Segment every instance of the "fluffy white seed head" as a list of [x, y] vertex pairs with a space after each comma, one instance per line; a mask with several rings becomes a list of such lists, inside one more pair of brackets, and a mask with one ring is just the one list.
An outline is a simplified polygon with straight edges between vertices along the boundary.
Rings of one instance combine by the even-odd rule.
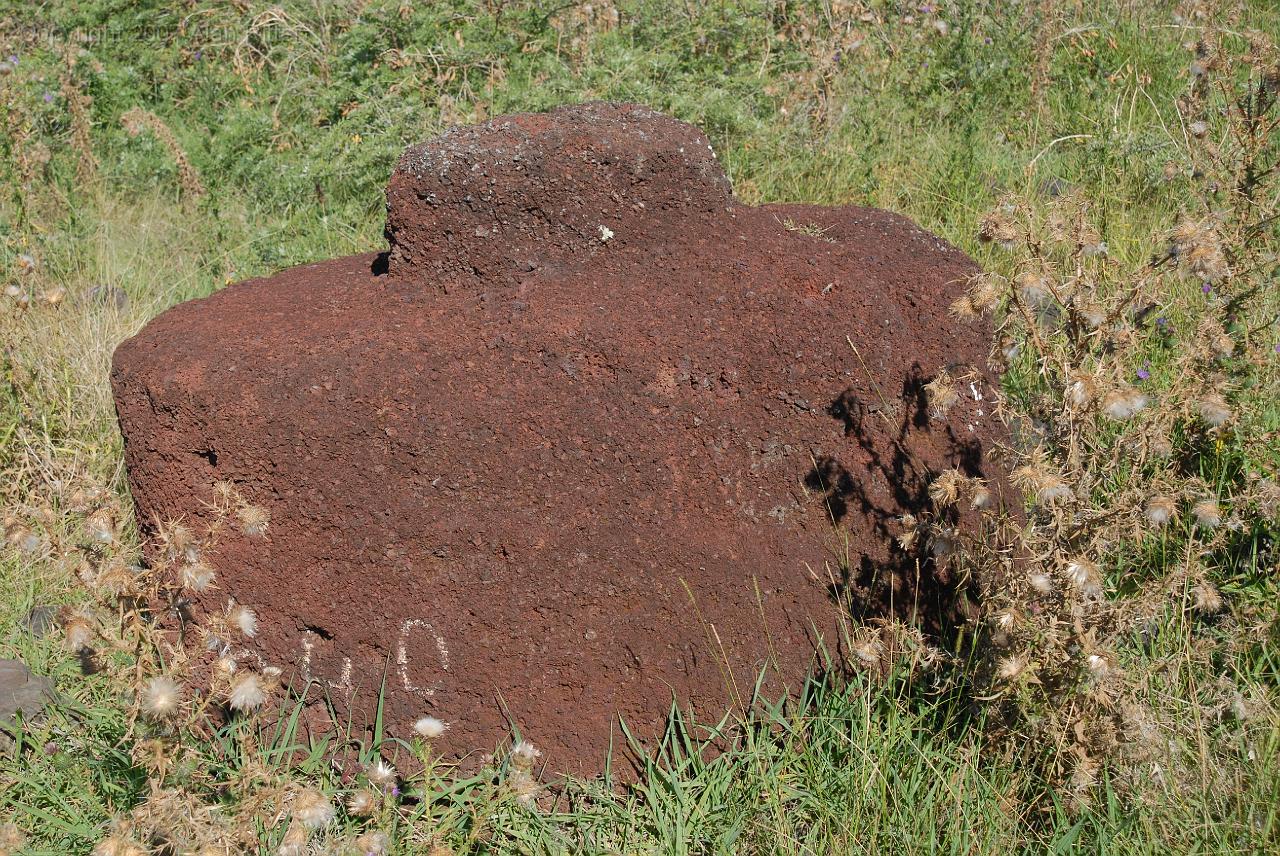
[[1018, 287], [1019, 298], [1031, 309], [1042, 309], [1048, 306], [1052, 300], [1049, 280], [1046, 276], [1032, 272], [1026, 272], [1016, 277], [1015, 281]]
[[855, 657], [863, 666], [874, 667], [880, 663], [883, 649], [878, 639], [869, 639], [854, 643], [851, 649]]
[[1223, 600], [1217, 588], [1211, 583], [1207, 581], [1202, 581], [1192, 589], [1192, 605], [1195, 610], [1203, 614], [1212, 615], [1221, 611], [1224, 605]]
[[1081, 303], [1076, 308], [1082, 320], [1092, 329], [1098, 329], [1106, 322], [1107, 316], [1101, 307], [1093, 304]]
[[1074, 585], [1078, 587], [1082, 587], [1092, 578], [1097, 574], [1097, 569], [1096, 565], [1087, 559], [1080, 558], [1068, 563], [1066, 570], [1066, 574], [1069, 581]]
[[214, 570], [199, 560], [183, 566], [181, 573], [181, 584], [195, 593], [202, 593], [212, 586], [216, 577]]
[[1149, 500], [1145, 507], [1144, 514], [1149, 524], [1157, 528], [1165, 526], [1172, 520], [1175, 510], [1175, 504], [1170, 498], [1163, 496], [1156, 496]]
[[260, 678], [255, 672], [245, 672], [235, 679], [228, 694], [228, 704], [232, 709], [242, 712], [249, 712], [262, 706], [266, 699], [266, 691]]
[[149, 680], [142, 694], [141, 707], [144, 713], [152, 719], [165, 719], [174, 715], [179, 710], [181, 702], [181, 692], [177, 683], [171, 678], [164, 676], [156, 676]]
[[251, 608], [241, 605], [237, 605], [230, 611], [229, 618], [232, 624], [237, 627], [244, 636], [251, 638], [256, 635], [258, 627], [258, 620], [255, 612]]
[[1078, 375], [1068, 385], [1066, 393], [1067, 400], [1075, 407], [1083, 407], [1094, 399], [1096, 392], [1094, 383], [1091, 378], [1083, 375]]
[[372, 815], [378, 808], [378, 796], [368, 789], [361, 789], [352, 793], [347, 800], [347, 809], [350, 814], [357, 817], [366, 817]]
[[1213, 529], [1221, 525], [1222, 521], [1221, 509], [1217, 501], [1211, 498], [1206, 498], [1196, 503], [1192, 511], [1198, 525], [1206, 529]]
[[508, 773], [506, 783], [511, 789], [519, 803], [526, 806], [532, 805], [538, 792], [538, 782], [529, 770], [513, 767]]
[[543, 753], [527, 740], [521, 740], [511, 749], [511, 763], [516, 769], [526, 771], [531, 770]]
[[1068, 563], [1065, 570], [1065, 574], [1068, 581], [1083, 594], [1088, 597], [1100, 596], [1102, 592], [1101, 574], [1096, 563], [1084, 558], [1078, 558]]
[[1008, 681], [1012, 680], [1022, 673], [1026, 666], [1026, 662], [1023, 657], [1015, 655], [1003, 658], [997, 663], [997, 675], [1000, 680], [1004, 681]]
[[36, 533], [24, 526], [19, 525], [9, 528], [6, 539], [21, 552], [30, 553], [37, 553], [43, 545], [42, 539]]
[[1068, 499], [1073, 495], [1070, 487], [1058, 477], [1049, 475], [1043, 480], [1037, 492], [1037, 500], [1043, 504], [1050, 504]]
[[106, 509], [102, 509], [91, 514], [85, 521], [86, 534], [96, 543], [109, 544], [115, 540], [115, 523], [110, 511]]
[[1086, 666], [1089, 672], [1093, 677], [1101, 679], [1106, 677], [1110, 672], [1110, 665], [1106, 659], [1100, 655], [1096, 654], [1090, 654], [1086, 659]]
[[249, 505], [244, 505], [237, 510], [241, 531], [249, 537], [260, 537], [266, 534], [269, 523], [269, 514], [266, 509], [259, 506]]
[[978, 510], [988, 510], [994, 505], [994, 496], [992, 492], [989, 488], [980, 485], [974, 489], [971, 501], [971, 508]]
[[1033, 572], [1028, 575], [1028, 581], [1032, 590], [1041, 595], [1049, 595], [1053, 590], [1052, 578], [1047, 574], [1039, 572]]
[[293, 814], [298, 821], [311, 830], [318, 830], [326, 826], [334, 820], [336, 813], [334, 806], [324, 794], [315, 788], [308, 788], [301, 791], [295, 799], [293, 806]]
[[958, 533], [953, 527], [943, 527], [934, 531], [931, 535], [929, 543], [929, 548], [932, 555], [938, 562], [944, 562], [955, 552], [958, 542]]
[[1232, 414], [1230, 407], [1222, 396], [1214, 392], [1201, 398], [1196, 406], [1202, 420], [1211, 427], [1218, 428], [1230, 421]]
[[304, 856], [311, 833], [311, 829], [296, 819], [289, 826], [282, 842], [277, 851], [277, 856]]
[[1126, 387], [1121, 389], [1111, 391], [1103, 398], [1102, 411], [1110, 418], [1117, 421], [1124, 421], [1129, 419], [1147, 406], [1148, 400], [1146, 396], [1134, 389]]
[[448, 729], [448, 724], [433, 716], [423, 716], [416, 721], [413, 726], [415, 733], [426, 740], [433, 740], [439, 737]]
[[364, 833], [356, 837], [354, 842], [357, 851], [365, 856], [386, 856], [390, 851], [390, 839], [386, 833], [377, 830]]
[[77, 617], [67, 622], [65, 626], [65, 640], [66, 646], [72, 653], [77, 653], [91, 645], [95, 637], [95, 632], [91, 624], [85, 618]]
[[385, 789], [395, 786], [398, 777], [397, 772], [393, 766], [380, 759], [367, 769], [366, 774], [370, 782], [376, 786]]

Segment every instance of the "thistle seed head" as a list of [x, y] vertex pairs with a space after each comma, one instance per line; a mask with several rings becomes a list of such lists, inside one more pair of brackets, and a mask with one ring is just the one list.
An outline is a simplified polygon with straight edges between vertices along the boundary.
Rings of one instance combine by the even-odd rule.
[[1019, 233], [1012, 219], [1000, 210], [989, 215], [982, 221], [979, 232], [979, 239], [983, 242], [989, 243], [993, 242], [1002, 248], [1008, 250], [1013, 248], [1019, 237]]
[[386, 856], [390, 851], [390, 839], [386, 833], [377, 830], [364, 833], [356, 837], [354, 843], [357, 851], [365, 856]]
[[1155, 496], [1148, 501], [1144, 509], [1144, 515], [1151, 526], [1158, 528], [1165, 526], [1172, 520], [1176, 509], [1175, 503], [1169, 498], [1165, 496]]
[[181, 585], [195, 593], [199, 594], [209, 589], [215, 581], [216, 573], [211, 567], [199, 560], [183, 566], [180, 573]]
[[260, 678], [255, 672], [246, 672], [235, 678], [227, 697], [229, 706], [234, 710], [244, 713], [259, 709], [266, 700], [266, 693]]
[[933, 504], [940, 509], [944, 509], [955, 504], [959, 496], [961, 486], [966, 478], [957, 470], [953, 468], [943, 472], [930, 483], [928, 491]]
[[375, 786], [385, 790], [389, 789], [395, 785], [398, 779], [398, 774], [393, 766], [380, 759], [366, 769], [366, 774], [370, 782]]
[[78, 653], [83, 650], [90, 647], [96, 635], [94, 628], [87, 619], [77, 616], [68, 621], [64, 627], [65, 635], [65, 642], [67, 649], [73, 653]]
[[1148, 403], [1147, 397], [1132, 387], [1124, 387], [1108, 392], [1103, 400], [1102, 410], [1108, 417], [1116, 421], [1123, 421], [1127, 420], [1146, 407]]
[[266, 509], [259, 506], [245, 504], [237, 510], [241, 531], [248, 537], [261, 537], [265, 535], [269, 524], [269, 514]]
[[1202, 397], [1197, 404], [1197, 409], [1202, 420], [1211, 427], [1220, 428], [1232, 418], [1232, 411], [1223, 396], [1217, 393], [1209, 393]]
[[543, 753], [527, 740], [521, 740], [512, 748], [510, 758], [512, 766], [518, 770], [530, 771]]
[[951, 409], [959, 400], [959, 396], [953, 387], [952, 377], [943, 369], [924, 388], [929, 406], [930, 417], [936, 421], [944, 420]]
[[258, 627], [258, 620], [255, 612], [251, 608], [241, 605], [237, 605], [229, 612], [229, 620], [245, 637], [252, 638], [256, 635]]
[[1222, 515], [1218, 500], [1211, 498], [1204, 498], [1193, 506], [1192, 513], [1200, 527], [1207, 529], [1217, 528], [1222, 522]]
[[379, 801], [377, 795], [367, 789], [361, 789], [352, 793], [347, 800], [347, 809], [350, 814], [357, 817], [366, 817], [372, 815], [377, 809]]
[[1224, 603], [1220, 593], [1216, 587], [1208, 581], [1204, 580], [1197, 584], [1192, 590], [1192, 606], [1196, 611], [1206, 615], [1215, 615], [1223, 609]]
[[166, 719], [177, 713], [181, 704], [181, 692], [177, 683], [171, 678], [164, 676], [156, 676], [149, 680], [143, 692], [141, 700], [141, 706], [143, 713], [151, 719], [160, 720]]
[[333, 821], [336, 815], [335, 808], [326, 796], [318, 790], [313, 788], [307, 788], [299, 792], [295, 799], [292, 810], [295, 818], [308, 829], [315, 830], [321, 829]]
[[1026, 661], [1024, 657], [1014, 655], [999, 659], [997, 666], [997, 677], [1002, 681], [1011, 681], [1019, 676], [1026, 669]]
[[416, 721], [413, 726], [415, 733], [425, 740], [433, 740], [441, 736], [448, 728], [448, 724], [433, 716], [423, 716]]

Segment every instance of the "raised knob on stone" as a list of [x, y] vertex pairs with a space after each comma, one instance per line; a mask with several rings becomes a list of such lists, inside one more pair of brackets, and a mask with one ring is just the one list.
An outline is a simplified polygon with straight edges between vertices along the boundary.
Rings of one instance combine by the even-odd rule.
[[399, 161], [388, 184], [386, 234], [390, 244], [388, 271], [395, 280], [433, 283], [447, 290], [468, 283], [511, 282], [535, 269], [560, 265], [613, 241], [614, 247], [627, 246], [647, 230], [628, 227], [650, 218], [701, 217], [721, 215], [734, 202], [730, 185], [706, 138], [697, 128], [638, 105], [594, 103], [557, 109], [549, 113], [508, 115], [481, 125], [456, 128], [431, 141], [408, 148]]

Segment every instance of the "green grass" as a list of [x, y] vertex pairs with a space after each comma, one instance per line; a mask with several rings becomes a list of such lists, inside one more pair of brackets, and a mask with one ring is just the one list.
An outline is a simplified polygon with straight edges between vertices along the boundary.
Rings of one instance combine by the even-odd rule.
[[[0, 652], [55, 678], [63, 700], [0, 759], [0, 816], [27, 832], [29, 854], [85, 853], [150, 787], [134, 751], [141, 735], [112, 681], [83, 675], [56, 638], [33, 640], [17, 627], [31, 605], [86, 602], [70, 556], [81, 537], [58, 484], [91, 484], [127, 497], [107, 373], [112, 348], [165, 308], [240, 279], [382, 245], [383, 187], [399, 151], [453, 123], [593, 98], [641, 101], [703, 127], [744, 200], [873, 205], [903, 212], [999, 271], [1009, 262], [975, 238], [981, 218], [1007, 193], [1043, 199], [1056, 189], [1075, 189], [1091, 200], [1116, 264], [1141, 263], [1188, 202], [1186, 181], [1163, 179], [1164, 163], [1184, 157], [1185, 137], [1173, 102], [1187, 87], [1187, 36], [1168, 3], [1112, 0], [1054, 3], [1046, 25], [1030, 3], [966, 0], [941, 4], [940, 15], [870, 0], [871, 21], [823, 2], [623, 2], [619, 26], [563, 24], [535, 3], [421, 2], [406, 16], [395, 2], [125, 2], [119, 0], [0, 1], [0, 55], [18, 55], [16, 70], [1, 79], [9, 122], [0, 140], [0, 270], [34, 299], [26, 311], [4, 297], [0, 440], [4, 508], [26, 519], [48, 506], [37, 553], [0, 553]], [[960, 693], [931, 694], [902, 680], [816, 683], [786, 708], [760, 704], [750, 723], [672, 724], [661, 752], [633, 788], [574, 782], [536, 811], [522, 805], [491, 776], [457, 780], [435, 770], [415, 785], [419, 803], [390, 823], [399, 853], [423, 852], [437, 836], [458, 853], [1047, 853], [1273, 852], [1280, 847], [1280, 732], [1272, 708], [1246, 728], [1198, 721], [1220, 703], [1213, 679], [1223, 673], [1274, 698], [1280, 664], [1275, 620], [1243, 634], [1237, 657], [1202, 656], [1185, 614], [1171, 610], [1133, 656], [1149, 676], [1144, 691], [1186, 717], [1189, 777], [1174, 771], [1104, 779], [1092, 804], [1080, 806], [1035, 763], [1041, 750], [994, 739]], [[228, 726], [179, 759], [177, 781], [212, 805], [235, 805], [244, 783], [304, 778], [335, 785], [330, 757], [371, 757], [377, 746], [308, 737], [287, 720], [282, 731], [261, 736]], [[152, 111], [166, 123], [209, 192], [184, 197], [174, 156], [153, 132], [128, 136], [119, 117], [133, 106]], [[1275, 569], [1245, 550], [1227, 596], [1274, 609]], [[80, 174], [64, 77], [90, 98], [93, 174]], [[1242, 5], [1232, 28], [1280, 32], [1280, 12], [1263, 0]], [[1275, 472], [1280, 458], [1252, 460], [1243, 448], [1210, 459], [1209, 480], [1228, 459]], [[1276, 398], [1279, 368], [1259, 368], [1257, 396]], [[1158, 545], [1132, 544], [1135, 569], [1152, 567]], [[262, 853], [275, 852], [285, 828], [261, 829]], [[40, 304], [40, 294], [61, 286], [68, 294], [57, 310]], [[124, 306], [92, 297], [104, 285], [128, 296]], [[1174, 386], [1159, 353], [1152, 353], [1156, 383]], [[16, 272], [21, 253], [39, 260], [34, 275]], [[1279, 407], [1255, 431], [1280, 431]], [[20, 161], [37, 159], [24, 187]]]

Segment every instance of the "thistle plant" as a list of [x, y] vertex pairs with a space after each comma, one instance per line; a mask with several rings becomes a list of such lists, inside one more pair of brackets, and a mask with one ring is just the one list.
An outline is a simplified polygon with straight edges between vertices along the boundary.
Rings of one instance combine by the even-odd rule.
[[[993, 247], [993, 271], [976, 276], [951, 312], [961, 321], [990, 314], [997, 330], [990, 363], [1007, 377], [999, 408], [1015, 439], [999, 452], [1026, 503], [1025, 516], [986, 513], [978, 529], [948, 536], [945, 554], [971, 577], [982, 607], [974, 627], [971, 675], [979, 698], [994, 707], [1000, 727], [1045, 748], [1050, 770], [1085, 798], [1106, 765], [1131, 774], [1181, 741], [1194, 744], [1203, 736], [1172, 730], [1150, 691], [1164, 665], [1147, 655], [1164, 625], [1184, 623], [1203, 662], [1241, 650], [1275, 623], [1274, 604], [1249, 592], [1275, 591], [1280, 480], [1272, 469], [1279, 444], [1266, 428], [1270, 404], [1260, 392], [1280, 361], [1274, 281], [1279, 266], [1280, 55], [1270, 37], [1252, 32], [1242, 46], [1205, 24], [1189, 44], [1187, 88], [1177, 105], [1183, 136], [1165, 188], [1184, 198], [1183, 216], [1154, 237], [1138, 263], [1112, 256], [1098, 205], [1075, 193], [1051, 199], [1006, 198], [983, 221], [979, 238]], [[986, 509], [985, 485], [954, 472], [938, 474], [930, 491], [935, 521], [962, 501]], [[1233, 707], [1246, 721], [1262, 709], [1242, 702], [1251, 688], [1226, 678], [1216, 689], [1203, 722], [1216, 723], [1222, 710]], [[940, 372], [928, 393], [935, 408], [946, 402], [949, 380]]]

